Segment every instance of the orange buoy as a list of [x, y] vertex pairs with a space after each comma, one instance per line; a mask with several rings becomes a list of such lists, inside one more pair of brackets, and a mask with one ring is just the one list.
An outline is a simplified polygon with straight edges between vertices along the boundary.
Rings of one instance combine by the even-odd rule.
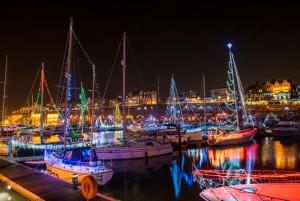
[[96, 179], [91, 175], [87, 175], [83, 177], [81, 181], [81, 190], [84, 197], [88, 200], [95, 198], [95, 197], [97, 193], [98, 187]]

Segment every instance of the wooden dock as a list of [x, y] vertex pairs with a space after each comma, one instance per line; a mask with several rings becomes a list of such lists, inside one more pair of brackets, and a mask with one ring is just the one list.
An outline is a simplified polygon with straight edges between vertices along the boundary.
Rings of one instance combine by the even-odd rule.
[[[71, 184], [53, 177], [17, 163], [11, 162], [7, 160], [0, 158], [0, 180], [6, 183], [10, 182], [14, 185], [20, 189], [13, 189], [20, 193], [24, 196], [32, 200], [37, 200], [56, 201], [60, 200], [69, 201], [82, 201], [86, 200], [83, 196], [80, 190], [74, 190]], [[109, 197], [106, 200], [104, 195], [105, 198], [97, 197], [89, 201], [99, 201], [116, 200]]]

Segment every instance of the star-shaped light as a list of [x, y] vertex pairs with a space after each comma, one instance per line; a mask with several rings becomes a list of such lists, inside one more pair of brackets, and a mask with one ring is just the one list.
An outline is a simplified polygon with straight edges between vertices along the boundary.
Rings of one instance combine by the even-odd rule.
[[227, 46], [230, 50], [232, 46], [232, 44], [230, 43], [228, 43]]

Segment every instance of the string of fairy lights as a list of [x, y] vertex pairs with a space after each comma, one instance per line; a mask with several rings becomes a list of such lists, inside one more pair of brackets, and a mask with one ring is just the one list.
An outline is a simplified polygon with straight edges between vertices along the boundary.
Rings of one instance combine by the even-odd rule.
[[241, 106], [240, 107], [242, 114], [243, 123], [244, 125], [249, 124], [253, 126], [253, 120], [251, 116], [247, 112], [247, 110], [245, 104], [244, 93], [242, 85], [234, 58], [233, 54], [231, 51], [232, 45], [230, 42], [227, 46], [229, 50], [229, 58], [227, 74], [227, 79], [226, 84], [227, 88], [226, 93], [227, 98], [225, 100], [225, 105], [228, 112], [229, 110], [229, 114], [225, 116], [226, 122], [227, 120], [227, 124], [226, 126], [230, 129], [238, 130], [239, 128], [239, 119], [238, 121], [239, 115], [239, 108], [237, 105], [237, 101], [239, 101]]

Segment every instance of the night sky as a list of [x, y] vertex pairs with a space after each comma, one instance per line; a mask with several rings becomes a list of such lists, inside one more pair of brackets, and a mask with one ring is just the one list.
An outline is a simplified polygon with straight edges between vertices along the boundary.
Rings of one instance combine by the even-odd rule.
[[[175, 75], [178, 91], [196, 90], [200, 92], [202, 75], [206, 73], [207, 85], [208, 89], [225, 86], [227, 59], [226, 43], [230, 41], [234, 45], [233, 49], [244, 88], [258, 81], [264, 81], [274, 79], [291, 79], [298, 82], [300, 73], [300, 7], [284, 1], [277, 1], [266, 3], [253, 3], [253, 1], [239, 1], [243, 3], [231, 1], [198, 1], [202, 4], [190, 1], [143, 1], [115, 1], [100, 1], [79, 1], [82, 3], [51, 1], [47, 3], [40, 1], [0, 1], [0, 76], [3, 81], [4, 71], [5, 54], [9, 55], [8, 81], [12, 84], [8, 86], [8, 104], [9, 112], [24, 105], [37, 70], [41, 62], [46, 62], [46, 76], [51, 91], [54, 98], [56, 91], [54, 85], [58, 83], [65, 48], [70, 16], [74, 16], [74, 29], [81, 42], [96, 65], [97, 81], [102, 93], [106, 83], [123, 31], [127, 32], [135, 60], [128, 56], [128, 90], [147, 89], [157, 89], [157, 77], [159, 73], [161, 92], [163, 96], [167, 95], [171, 74]], [[120, 62], [118, 59], [107, 94], [109, 98], [121, 93], [121, 77]], [[80, 68], [82, 79], [88, 83], [91, 78], [89, 66], [84, 64], [85, 58], [79, 53], [81, 64]]]

